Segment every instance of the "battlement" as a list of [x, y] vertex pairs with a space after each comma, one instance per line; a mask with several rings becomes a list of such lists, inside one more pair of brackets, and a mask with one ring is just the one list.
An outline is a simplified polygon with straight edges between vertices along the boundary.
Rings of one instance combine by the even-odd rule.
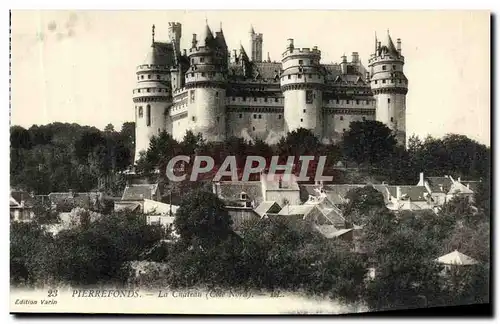
[[168, 22], [169, 29], [170, 28], [180, 28], [182, 26], [181, 23], [177, 22]]
[[144, 71], [163, 71], [167, 72], [170, 71], [170, 67], [166, 65], [157, 65], [143, 64], [136, 67], [137, 72]]
[[214, 49], [204, 46], [198, 46], [200, 47], [190, 48], [189, 51], [189, 55], [187, 56], [196, 55], [208, 55], [217, 54], [214, 50]]
[[402, 56], [396, 57], [391, 55], [379, 56], [372, 55], [369, 59], [369, 66], [380, 62], [392, 62], [390, 61], [396, 62], [405, 63], [405, 60], [404, 56], [400, 55]]
[[317, 47], [316, 46], [311, 49], [312, 48], [297, 48], [287, 49], [287, 51], [283, 52], [282, 57], [283, 58], [293, 55], [306, 55], [317, 56], [321, 56], [321, 51], [317, 49]]

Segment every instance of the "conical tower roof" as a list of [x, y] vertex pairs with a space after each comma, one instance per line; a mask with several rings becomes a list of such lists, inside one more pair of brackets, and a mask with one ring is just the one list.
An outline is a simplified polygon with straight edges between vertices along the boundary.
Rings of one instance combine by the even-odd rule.
[[158, 65], [159, 59], [160, 54], [159, 56], [158, 50], [155, 44], [153, 43], [149, 48], [148, 52], [143, 62], [143, 64], [148, 65]]
[[387, 41], [386, 45], [389, 53], [393, 54], [398, 55], [399, 53], [396, 48], [388, 31], [387, 36]]
[[201, 36], [202, 36], [200, 40], [200, 46], [210, 46], [212, 43], [214, 39], [213, 33], [212, 32], [207, 24], [205, 27], [204, 31]]

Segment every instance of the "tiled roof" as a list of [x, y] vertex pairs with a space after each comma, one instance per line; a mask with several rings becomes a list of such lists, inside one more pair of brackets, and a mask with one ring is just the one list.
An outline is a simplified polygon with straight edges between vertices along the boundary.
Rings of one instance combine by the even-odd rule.
[[274, 201], [263, 201], [259, 206], [253, 210], [261, 217], [268, 213], [268, 212], [277, 213], [282, 208]]
[[460, 181], [463, 185], [467, 187], [468, 185], [469, 189], [470, 189], [475, 192], [478, 190], [478, 187], [481, 182], [479, 181]]
[[336, 205], [345, 203], [345, 197], [347, 193], [348, 192], [353, 189], [357, 188], [361, 188], [365, 186], [367, 186], [363, 184], [339, 184], [335, 185], [328, 185], [324, 186], [324, 189], [327, 196], [330, 201]]
[[249, 198], [254, 201], [256, 206], [263, 202], [262, 186], [260, 181], [255, 181], [227, 182], [223, 181], [216, 184], [218, 196], [224, 200], [239, 200], [241, 192], [245, 192]]
[[397, 192], [394, 186], [394, 190], [389, 190], [389, 186], [385, 184], [375, 184], [371, 186], [382, 194], [384, 198], [384, 202], [387, 204], [390, 200], [391, 196], [394, 194], [393, 198], [394, 197], [396, 197]]
[[423, 186], [398, 186], [401, 190], [401, 195], [400, 199], [409, 199], [412, 201], [427, 201], [426, 194], [428, 194], [427, 189]]
[[122, 196], [122, 200], [135, 200], [152, 199], [158, 188], [158, 184], [136, 184], [132, 185], [127, 185]]
[[448, 193], [451, 187], [452, 183], [451, 179], [447, 177], [427, 177], [426, 179], [430, 187], [432, 192], [441, 192]]
[[140, 209], [141, 204], [136, 202], [115, 202], [114, 212], [115, 211], [136, 211], [139, 209]]
[[451, 186], [449, 193], [452, 194], [471, 194], [475, 193], [470, 189], [468, 188], [463, 184], [458, 182], [454, 182]]
[[80, 193], [62, 192], [55, 193], [50, 193], [48, 196], [52, 204], [59, 205], [57, 204], [67, 203], [72, 204], [76, 206], [84, 208], [88, 208], [96, 204], [102, 197], [102, 193], [98, 192], [84, 192]]

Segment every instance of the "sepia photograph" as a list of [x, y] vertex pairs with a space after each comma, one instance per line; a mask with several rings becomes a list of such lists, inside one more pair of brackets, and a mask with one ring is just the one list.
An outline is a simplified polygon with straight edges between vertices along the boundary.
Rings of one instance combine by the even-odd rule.
[[14, 10], [10, 11], [10, 201], [9, 256], [11, 313], [136, 314], [302, 315], [309, 314], [431, 314], [433, 309], [441, 313], [490, 314], [491, 303], [491, 67], [491, 12], [483, 10], [426, 11], [252, 10]]

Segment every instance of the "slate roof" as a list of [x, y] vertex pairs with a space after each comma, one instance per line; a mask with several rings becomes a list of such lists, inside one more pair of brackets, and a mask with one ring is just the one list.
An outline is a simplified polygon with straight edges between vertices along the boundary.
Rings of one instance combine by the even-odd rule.
[[158, 189], [158, 184], [130, 184], [132, 185], [127, 185], [122, 196], [122, 200], [139, 200], [148, 199], [153, 200], [154, 196]]
[[262, 217], [269, 212], [271, 212], [275, 213], [282, 209], [281, 208], [275, 201], [264, 201], [253, 210], [261, 217]]
[[118, 211], [116, 212], [123, 211], [136, 211], [140, 209], [141, 205], [140, 203], [134, 202], [116, 202], [114, 207], [114, 211]]
[[361, 188], [367, 185], [363, 184], [337, 184], [335, 185], [327, 185], [323, 187], [324, 190], [329, 200], [336, 205], [345, 203], [345, 197], [348, 191], [349, 191], [356, 188]]
[[443, 193], [448, 193], [451, 187], [452, 183], [451, 179], [447, 177], [427, 177], [426, 179], [432, 192]]
[[172, 43], [162, 42], [154, 42], [153, 46], [150, 47], [149, 51], [146, 56], [143, 64], [152, 65], [157, 65], [174, 66], [174, 51]]
[[426, 201], [426, 194], [428, 194], [428, 192], [425, 186], [399, 186], [401, 190], [401, 195], [400, 199], [409, 199], [412, 201]]
[[255, 201], [255, 205], [257, 206], [263, 202], [262, 186], [260, 181], [242, 181], [240, 182], [222, 181], [215, 184], [217, 189], [217, 193], [220, 198], [224, 200], [239, 200], [240, 194], [243, 192], [245, 192], [251, 200]]
[[69, 192], [57, 192], [51, 193], [48, 196], [52, 204], [59, 205], [57, 204], [68, 203], [83, 208], [89, 208], [95, 205], [102, 198], [103, 194], [99, 192], [82, 192], [78, 193], [78, 192], [73, 193]]
[[475, 192], [478, 190], [478, 187], [481, 182], [482, 181], [460, 181], [465, 187], [469, 186], [469, 190], [470, 189]]
[[463, 184], [458, 182], [454, 182], [451, 186], [449, 193], [452, 194], [471, 194], [475, 193], [470, 189], [468, 188]]
[[[272, 175], [266, 174], [261, 176], [263, 182], [264, 180], [267, 190], [294, 190], [298, 191], [299, 187], [296, 176], [292, 174], [286, 174], [288, 175], [280, 174], [276, 174]], [[281, 188], [280, 185], [280, 180], [281, 182]]]

